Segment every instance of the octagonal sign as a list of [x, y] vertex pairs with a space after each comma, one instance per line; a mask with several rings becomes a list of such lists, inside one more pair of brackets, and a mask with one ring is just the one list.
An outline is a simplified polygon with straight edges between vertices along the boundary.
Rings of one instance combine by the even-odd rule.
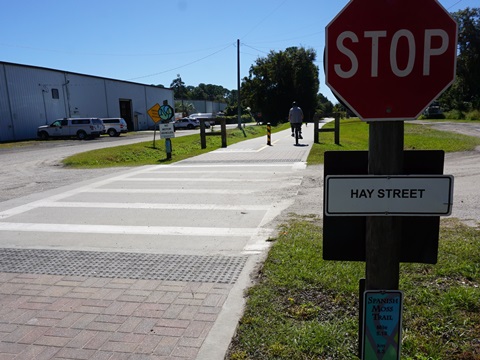
[[364, 121], [385, 120], [413, 120], [453, 82], [455, 77], [457, 38], [457, 24], [445, 9], [435, 0], [351, 0], [344, 8], [326, 27], [326, 43], [325, 60], [326, 82], [336, 96], [342, 101]]

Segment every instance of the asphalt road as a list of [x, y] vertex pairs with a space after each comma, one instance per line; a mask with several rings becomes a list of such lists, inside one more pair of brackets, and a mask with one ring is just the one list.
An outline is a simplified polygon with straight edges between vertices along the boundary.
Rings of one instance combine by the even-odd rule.
[[[80, 141], [75, 139], [52, 139], [45, 141], [35, 141], [20, 144], [11, 148], [0, 148], [0, 182], [2, 186], [0, 190], [0, 202], [39, 192], [56, 188], [76, 182], [114, 173], [127, 168], [114, 168], [86, 170], [70, 169], [64, 169], [61, 163], [64, 158], [78, 153], [107, 147], [111, 147], [147, 141], [153, 141], [154, 131], [142, 131], [116, 137], [103, 136], [98, 139]], [[198, 128], [193, 130], [177, 130], [174, 136], [178, 137], [200, 133]], [[159, 135], [158, 130], [155, 135], [157, 141], [159, 141]], [[238, 126], [230, 124], [226, 128]]]
[[[475, 151], [451, 153], [445, 154], [445, 160], [444, 173], [454, 175], [454, 204], [452, 213], [452, 217], [458, 218], [468, 225], [474, 226], [478, 226], [480, 222], [480, 193], [478, 184], [480, 183], [480, 146]], [[468, 123], [444, 122], [441, 122], [430, 125], [435, 129], [445, 131], [455, 132], [470, 136], [480, 137], [480, 123], [476, 122]]]
[[[75, 139], [38, 141], [29, 142], [25, 145], [18, 145], [11, 148], [0, 148], [0, 182], [2, 186], [0, 190], [0, 202], [68, 185], [76, 182], [114, 173], [127, 168], [87, 169], [64, 169], [60, 162], [67, 157], [78, 153], [107, 147], [111, 147], [147, 141], [153, 141], [154, 131], [130, 133], [126, 136], [114, 137], [103, 136], [98, 139], [80, 141]], [[175, 132], [177, 137], [198, 133], [200, 130], [183, 130]], [[155, 140], [159, 142], [159, 135], [157, 131]]]

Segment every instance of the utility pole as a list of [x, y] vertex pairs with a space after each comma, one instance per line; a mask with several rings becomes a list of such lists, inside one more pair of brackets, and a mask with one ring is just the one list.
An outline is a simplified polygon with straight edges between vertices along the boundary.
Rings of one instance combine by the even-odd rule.
[[238, 96], [237, 94], [238, 106], [238, 128], [242, 129], [241, 122], [241, 93], [240, 72], [240, 41], [241, 40], [237, 39], [237, 90]]

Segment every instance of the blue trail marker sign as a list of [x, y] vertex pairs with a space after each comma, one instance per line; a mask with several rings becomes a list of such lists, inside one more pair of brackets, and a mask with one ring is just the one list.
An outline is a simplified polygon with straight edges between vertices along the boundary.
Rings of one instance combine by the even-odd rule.
[[393, 291], [364, 291], [363, 328], [362, 351], [362, 360], [400, 360], [401, 334], [401, 325], [403, 301], [403, 292], [397, 290]]

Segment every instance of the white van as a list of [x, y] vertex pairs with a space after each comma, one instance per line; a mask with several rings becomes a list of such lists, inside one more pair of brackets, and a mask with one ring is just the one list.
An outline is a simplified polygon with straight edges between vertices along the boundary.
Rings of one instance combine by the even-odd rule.
[[209, 120], [205, 122], [206, 124], [209, 123], [210, 125], [214, 125], [215, 123], [215, 121], [216, 115], [212, 113], [196, 113], [189, 115], [190, 120], [191, 119], [201, 120], [199, 119], [205, 119]]
[[105, 127], [105, 130], [107, 134], [111, 137], [118, 136], [122, 133], [127, 133], [128, 131], [128, 127], [126, 121], [122, 118], [101, 118], [102, 121]]
[[195, 114], [191, 114], [188, 116], [189, 118], [198, 119], [202, 118], [203, 119], [212, 119], [216, 117], [213, 113], [193, 113]]
[[105, 128], [102, 122], [99, 118], [63, 118], [55, 121], [49, 125], [43, 125], [38, 127], [37, 132], [38, 137], [44, 140], [50, 137], [76, 137], [81, 140], [88, 138], [94, 138], [98, 137], [105, 132]]

